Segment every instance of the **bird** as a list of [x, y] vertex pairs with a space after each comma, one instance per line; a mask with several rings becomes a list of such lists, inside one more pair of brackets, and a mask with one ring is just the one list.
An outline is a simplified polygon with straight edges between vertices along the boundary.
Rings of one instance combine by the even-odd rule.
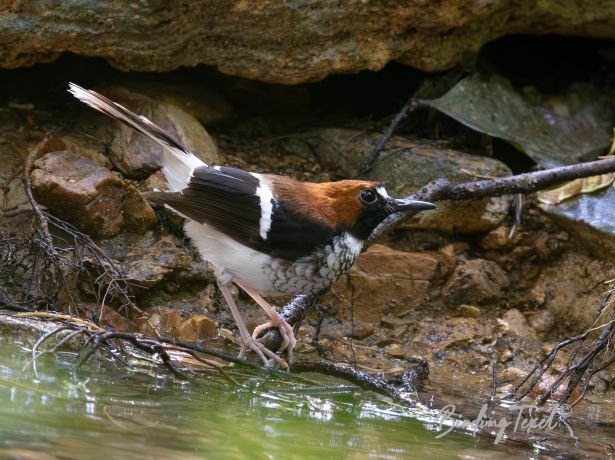
[[[241, 341], [240, 359], [250, 350], [255, 352], [266, 366], [272, 361], [287, 370], [292, 362], [296, 339], [291, 325], [266, 301], [264, 297], [293, 296], [315, 293], [327, 288], [348, 271], [361, 253], [371, 232], [390, 214], [408, 211], [418, 212], [437, 208], [433, 203], [389, 197], [382, 183], [362, 180], [344, 180], [320, 183], [302, 182], [283, 175], [251, 172], [236, 167], [207, 165], [173, 137], [148, 119], [135, 113], [96, 92], [69, 82], [69, 92], [85, 104], [131, 127], [162, 147], [162, 171], [169, 184], [170, 190], [146, 192], [146, 199], [152, 204], [169, 208], [185, 218], [184, 230], [202, 258], [213, 266], [218, 286], [238, 327]], [[265, 312], [270, 320], [255, 328], [250, 335], [230, 289], [233, 283], [246, 292]], [[259, 337], [262, 332], [271, 328], [279, 330], [282, 342], [277, 354], [267, 348]], [[284, 350], [288, 361], [281, 357]]]

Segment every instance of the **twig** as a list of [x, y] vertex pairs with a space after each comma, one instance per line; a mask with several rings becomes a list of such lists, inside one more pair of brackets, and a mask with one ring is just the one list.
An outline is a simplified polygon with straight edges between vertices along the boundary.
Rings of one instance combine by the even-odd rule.
[[405, 116], [420, 107], [425, 106], [425, 102], [421, 100], [418, 100], [412, 97], [404, 105], [391, 122], [389, 126], [373, 149], [364, 159], [359, 169], [359, 174], [363, 174], [371, 168], [386, 144], [390, 140], [398, 126]]
[[101, 332], [105, 332], [105, 330], [99, 326], [89, 321], [85, 320], [69, 315], [50, 312], [29, 312], [25, 313], [17, 313], [13, 316], [20, 317], [35, 317], [40, 318], [51, 319], [61, 321], [67, 321], [74, 324], [84, 326], [93, 330]]
[[185, 349], [194, 351], [216, 357], [233, 363], [255, 368], [260, 368], [260, 366], [256, 365], [251, 362], [237, 357], [237, 356], [217, 350], [205, 348], [192, 343], [169, 337], [159, 337], [156, 339], [163, 343], [175, 345]]
[[[567, 385], [559, 400], [560, 405], [568, 400], [584, 378], [586, 382], [582, 387], [580, 396], [575, 400], [574, 404], [581, 400], [585, 393], [588, 384], [593, 375], [615, 362], [615, 358], [609, 359], [604, 364], [599, 364], [597, 368], [590, 370], [591, 366], [598, 361], [606, 352], [615, 332], [615, 311], [612, 315], [612, 319], [605, 324], [601, 333], [589, 346], [580, 349], [589, 334], [597, 329], [596, 325], [603, 312], [611, 303], [614, 298], [615, 290], [610, 290], [605, 296], [591, 325], [581, 334], [556, 344], [513, 390], [513, 394], [519, 401], [529, 394], [541, 380], [543, 375], [552, 365], [560, 350], [574, 343], [580, 343], [569, 359], [567, 367], [550, 386], [537, 402], [543, 404], [554, 395], [560, 386], [566, 383]], [[576, 358], [583, 353], [581, 359]]]
[[30, 151], [24, 163], [23, 174], [23, 181], [26, 194], [31, 206], [38, 218], [45, 243], [51, 255], [55, 255], [56, 251], [53, 242], [49, 229], [48, 221], [45, 214], [37, 202], [34, 198], [32, 190], [32, 185], [30, 177], [34, 161], [41, 155], [41, 151], [48, 142], [51, 137], [51, 133], [46, 133], [42, 140]]

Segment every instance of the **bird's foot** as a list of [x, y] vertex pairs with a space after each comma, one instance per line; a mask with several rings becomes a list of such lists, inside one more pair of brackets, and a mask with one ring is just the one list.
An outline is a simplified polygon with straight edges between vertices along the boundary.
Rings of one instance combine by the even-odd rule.
[[[280, 315], [276, 311], [276, 315], [269, 321], [255, 328], [252, 335], [253, 340], [257, 340], [258, 336], [264, 331], [270, 328], [277, 328], [282, 339], [282, 343], [279, 349], [280, 352], [287, 350], [288, 363], [292, 363], [293, 359], [293, 351], [297, 343], [292, 326]], [[258, 343], [261, 343], [260, 339]]]
[[242, 345], [241, 350], [239, 354], [239, 358], [244, 359], [247, 350], [251, 350], [255, 352], [263, 362], [265, 366], [268, 366], [269, 364], [268, 358], [273, 360], [279, 364], [282, 369], [286, 370], [290, 369], [288, 363], [282, 358], [269, 349], [263, 344], [258, 341], [253, 337], [248, 336], [248, 337], [242, 339]]

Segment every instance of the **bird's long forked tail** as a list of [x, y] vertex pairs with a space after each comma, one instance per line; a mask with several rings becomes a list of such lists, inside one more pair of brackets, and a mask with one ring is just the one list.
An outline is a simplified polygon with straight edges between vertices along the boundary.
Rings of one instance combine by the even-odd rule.
[[136, 114], [109, 99], [94, 91], [85, 89], [74, 83], [69, 83], [68, 91], [78, 99], [93, 108], [133, 128], [163, 147], [162, 169], [173, 191], [180, 191], [186, 187], [194, 169], [206, 165], [169, 134], [145, 117]]

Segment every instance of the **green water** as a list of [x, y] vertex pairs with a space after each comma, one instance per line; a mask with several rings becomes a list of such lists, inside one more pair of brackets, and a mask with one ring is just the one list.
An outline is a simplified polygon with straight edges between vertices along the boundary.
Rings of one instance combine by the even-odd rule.
[[162, 372], [158, 367], [141, 363], [136, 371], [96, 361], [81, 371], [77, 380], [71, 377], [70, 370], [77, 356], [72, 353], [42, 356], [37, 362], [37, 373], [26, 364], [31, 356], [28, 345], [0, 343], [0, 458], [75, 459], [143, 459], [232, 459], [251, 458], [274, 459], [359, 458], [393, 459], [458, 458], [461, 453], [475, 451], [476, 445], [472, 438], [452, 434], [443, 439], [436, 439], [425, 423], [418, 420], [416, 411], [398, 405], [378, 395], [362, 391], [338, 381], [322, 381], [321, 377], [310, 375], [310, 379], [321, 379], [314, 386], [304, 379], [240, 369], [231, 372], [242, 385], [234, 387], [213, 371], [196, 380], [180, 381]]

